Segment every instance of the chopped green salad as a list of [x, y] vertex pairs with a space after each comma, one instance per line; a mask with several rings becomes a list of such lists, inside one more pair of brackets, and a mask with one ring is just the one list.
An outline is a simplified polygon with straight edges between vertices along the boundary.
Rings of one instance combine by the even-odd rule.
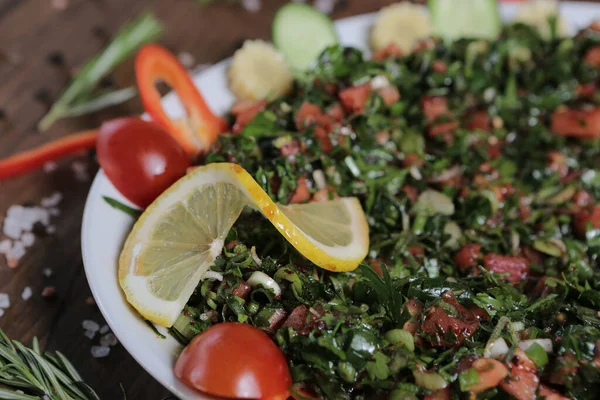
[[223, 253], [194, 294], [171, 331], [183, 344], [215, 323], [232, 321], [250, 324], [268, 333], [287, 357], [295, 386], [305, 396], [330, 399], [416, 399], [503, 398], [595, 399], [600, 388], [600, 206], [595, 204], [600, 195], [600, 113], [598, 92], [600, 33], [589, 28], [574, 37], [545, 40], [530, 25], [506, 25], [497, 41], [459, 40], [450, 44], [428, 38], [415, 52], [404, 55], [390, 47], [368, 60], [360, 50], [335, 45], [326, 49], [305, 79], [295, 81], [291, 94], [273, 100], [237, 103], [230, 112], [234, 133], [221, 136], [203, 162], [235, 162], [250, 172], [274, 201], [284, 204], [354, 196], [360, 198], [370, 226], [370, 254], [355, 272], [334, 273], [320, 269], [299, 255], [266, 219], [254, 213], [244, 213], [229, 233]]

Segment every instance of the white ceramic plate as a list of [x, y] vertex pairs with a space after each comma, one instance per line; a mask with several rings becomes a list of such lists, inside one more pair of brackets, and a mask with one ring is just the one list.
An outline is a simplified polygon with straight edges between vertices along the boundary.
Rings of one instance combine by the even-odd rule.
[[[208, 399], [178, 381], [173, 374], [172, 368], [181, 347], [173, 338], [162, 339], [157, 337], [141, 318], [127, 303], [120, 289], [117, 279], [117, 261], [124, 241], [132, 226], [133, 220], [124, 213], [112, 208], [103, 200], [103, 196], [108, 196], [127, 203], [112, 185], [103, 173], [99, 172], [93, 183], [86, 204], [82, 228], [82, 249], [86, 275], [96, 302], [112, 330], [130, 354], [155, 378], [175, 395], [185, 400]], [[193, 78], [195, 82], [205, 96], [211, 107], [218, 113], [226, 113], [234, 99], [227, 88], [226, 73], [229, 60], [225, 60]], [[342, 43], [367, 50], [368, 31], [374, 20], [375, 14], [367, 14], [336, 21], [336, 28]], [[572, 33], [596, 19], [600, 19], [600, 5], [581, 3], [565, 3], [560, 6], [562, 14], [568, 22]], [[176, 97], [168, 94], [163, 101], [165, 109], [174, 116], [183, 112]], [[516, 9], [515, 5], [504, 5], [502, 9], [503, 18], [510, 20]]]

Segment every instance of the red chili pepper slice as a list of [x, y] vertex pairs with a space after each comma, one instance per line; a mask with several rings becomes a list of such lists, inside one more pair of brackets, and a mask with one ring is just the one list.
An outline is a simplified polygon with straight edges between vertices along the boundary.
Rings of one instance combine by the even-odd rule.
[[40, 168], [46, 163], [54, 160], [80, 151], [95, 148], [98, 133], [95, 129], [66, 137], [41, 146], [15, 155], [2, 160], [0, 160], [0, 180], [11, 178]]
[[[143, 47], [137, 54], [135, 67], [138, 86], [143, 105], [154, 121], [163, 127], [175, 138], [191, 157], [207, 150], [220, 134], [229, 129], [227, 123], [211, 111], [200, 92], [196, 87], [189, 74], [173, 54], [161, 46], [151, 44]], [[156, 86], [157, 81], [163, 81], [176, 91], [187, 113], [185, 118], [174, 120], [167, 115], [161, 104], [161, 96]]]

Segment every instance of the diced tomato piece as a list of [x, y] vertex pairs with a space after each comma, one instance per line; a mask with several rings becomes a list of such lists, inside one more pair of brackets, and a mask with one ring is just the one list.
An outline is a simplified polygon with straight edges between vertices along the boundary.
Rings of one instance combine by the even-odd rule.
[[311, 196], [306, 180], [303, 178], [298, 178], [297, 184], [297, 188], [291, 196], [289, 200], [289, 204], [299, 203], [303, 203], [309, 200]]
[[437, 391], [430, 395], [426, 395], [424, 396], [424, 400], [451, 400], [451, 395], [450, 386], [445, 388]]
[[527, 222], [527, 221], [530, 217], [532, 212], [530, 204], [531, 202], [528, 198], [523, 196], [524, 197], [520, 197], [519, 202], [519, 211], [520, 217], [523, 222]]
[[494, 160], [501, 156], [502, 155], [502, 151], [506, 142], [499, 140], [493, 144], [489, 145], [487, 150], [488, 156], [490, 159]]
[[382, 61], [388, 58], [398, 58], [403, 57], [404, 53], [402, 51], [398, 46], [393, 43], [391, 43], [384, 48], [379, 50], [374, 53], [372, 58], [377, 61]]
[[400, 99], [400, 93], [397, 87], [391, 85], [378, 89], [378, 94], [382, 97], [385, 104], [389, 106], [399, 101]]
[[233, 116], [237, 116], [250, 110], [257, 108], [264, 108], [267, 104], [267, 100], [237, 100], [231, 107], [230, 111]]
[[390, 136], [390, 132], [386, 130], [378, 132], [377, 132], [375, 136], [376, 140], [376, 143], [383, 146], [384, 145], [389, 142]]
[[584, 138], [592, 138], [600, 136], [600, 108], [596, 108], [589, 110], [581, 110], [565, 108], [560, 109], [555, 111], [552, 118], [551, 130], [555, 133], [562, 136], [572, 136]]
[[378, 259], [374, 259], [368, 260], [368, 263], [375, 272], [381, 277], [383, 277], [382, 268], [382, 259], [376, 258]]
[[480, 358], [473, 362], [472, 366], [477, 372], [479, 376], [479, 382], [470, 387], [470, 392], [476, 394], [483, 392], [489, 389], [497, 387], [506, 377], [509, 373], [507, 367], [500, 361], [488, 358]]
[[414, 186], [410, 185], [404, 185], [402, 189], [402, 191], [411, 201], [413, 203], [417, 200], [418, 196], [418, 192], [416, 188]]
[[581, 237], [585, 237], [587, 230], [588, 224], [591, 224], [592, 229], [596, 229], [600, 228], [600, 205], [596, 205], [590, 209], [584, 209], [577, 213], [574, 218], [574, 228], [576, 233]]
[[[453, 118], [449, 110], [448, 105], [447, 98], [440, 96], [427, 96], [422, 98], [422, 106], [423, 112], [426, 118], [427, 122], [431, 124], [429, 131], [430, 136], [435, 136], [453, 131], [458, 127], [458, 122], [450, 120]], [[449, 120], [436, 122], [439, 118], [444, 117]]]
[[233, 295], [244, 299], [247, 297], [251, 290], [251, 286], [246, 282], [242, 280], [238, 280], [238, 282], [236, 286], [232, 289], [232, 293]]
[[577, 375], [579, 368], [579, 363], [577, 357], [571, 352], [567, 352], [557, 357], [554, 363], [555, 368], [550, 375], [549, 382], [553, 384], [561, 385], [565, 385]]
[[455, 263], [460, 270], [464, 272], [470, 269], [476, 268], [478, 261], [481, 257], [481, 244], [467, 244], [460, 249], [453, 259]]
[[409, 245], [407, 251], [408, 249], [409, 254], [410, 254], [415, 257], [424, 257], [425, 253], [425, 249], [421, 246], [415, 245]]
[[596, 83], [594, 82], [590, 82], [592, 83], [589, 83], [578, 85], [575, 91], [579, 96], [588, 98], [593, 96], [596, 91]]
[[449, 116], [449, 111], [447, 98], [442, 96], [426, 96], [422, 98], [422, 106], [423, 112], [428, 122], [433, 122], [438, 118], [442, 116]]
[[427, 38], [420, 41], [419, 41], [415, 47], [414, 52], [417, 53], [435, 48], [436, 44], [437, 44], [438, 40], [433, 38]]
[[402, 165], [406, 168], [410, 167], [414, 165], [418, 167], [422, 166], [424, 163], [424, 161], [420, 156], [415, 153], [407, 153], [409, 154], [405, 154], [404, 158], [402, 161]]
[[508, 184], [508, 183], [501, 186], [495, 186], [491, 188], [494, 192], [497, 198], [499, 203], [503, 203], [505, 199], [505, 197], [514, 194], [514, 189], [511, 184]]
[[549, 169], [558, 173], [560, 177], [565, 177], [568, 173], [569, 167], [567, 163], [567, 156], [562, 153], [558, 151], [549, 151], [547, 154], [548, 161], [547, 165]]
[[403, 314], [406, 310], [410, 316], [409, 320], [406, 321], [403, 326], [403, 329], [413, 334], [414, 335], [420, 327], [420, 323], [419, 320], [424, 308], [422, 303], [415, 299], [410, 299], [404, 304], [403, 309]]
[[486, 255], [484, 258], [484, 265], [487, 270], [495, 274], [504, 275], [503, 278], [512, 283], [517, 283], [527, 278], [529, 270], [529, 264], [526, 258], [521, 257], [505, 256], [498, 254], [491, 253]]
[[311, 200], [310, 201], [311, 203], [316, 202], [321, 202], [330, 201], [328, 200], [339, 198], [335, 190], [332, 186], [328, 186], [328, 187], [321, 189], [320, 189], [314, 193]]
[[295, 118], [295, 123], [298, 130], [302, 130], [311, 125], [317, 122], [318, 117], [322, 115], [321, 109], [317, 106], [309, 102], [304, 102], [301, 106], [296, 113]]
[[538, 396], [545, 399], [546, 400], [570, 400], [570, 398], [562, 395], [557, 391], [549, 387], [542, 384], [540, 384], [538, 392]]
[[307, 320], [309, 313], [308, 308], [304, 305], [300, 305], [293, 309], [292, 311], [282, 326], [283, 327], [290, 327], [294, 329], [298, 333], [302, 335], [306, 335], [310, 332], [310, 328], [308, 327]]
[[355, 114], [360, 113], [363, 111], [372, 89], [370, 83], [366, 83], [361, 85], [348, 88], [343, 90], [339, 92], [339, 97], [346, 110], [350, 112]]
[[510, 376], [500, 384], [500, 387], [518, 400], [535, 400], [537, 389], [539, 385], [539, 378], [537, 374], [537, 369], [534, 362], [528, 358], [524, 351], [518, 348], [514, 352], [513, 358], [509, 361], [510, 371]]
[[331, 117], [334, 121], [339, 122], [341, 122], [344, 118], [344, 110], [341, 104], [337, 103], [334, 104], [327, 109], [326, 114]]
[[586, 207], [592, 205], [595, 201], [594, 197], [591, 194], [584, 190], [578, 190], [575, 194], [573, 198], [573, 201], [576, 206], [582, 207]]
[[478, 130], [488, 132], [491, 130], [491, 119], [487, 111], [477, 111], [470, 115], [466, 125], [468, 129], [473, 130]]
[[439, 135], [451, 132], [455, 130], [458, 126], [459, 125], [457, 121], [451, 121], [449, 122], [437, 123], [429, 128], [429, 135], [433, 137]]
[[526, 258], [530, 265], [536, 265], [543, 266], [544, 262], [544, 258], [543, 254], [536, 250], [528, 246], [522, 246], [522, 255]]
[[593, 30], [599, 32], [600, 32], [600, 21], [594, 21], [589, 25], [588, 29]]
[[445, 74], [447, 71], [447, 63], [441, 60], [435, 60], [432, 64], [432, 68], [434, 72], [436, 72], [440, 74]]
[[297, 155], [301, 150], [301, 146], [298, 140], [296, 139], [291, 139], [289, 142], [281, 146], [279, 150], [280, 150], [280, 154], [284, 157], [288, 157]]
[[586, 63], [595, 67], [600, 67], [600, 46], [594, 46], [587, 51], [584, 57], [584, 59]]
[[433, 346], [452, 347], [457, 347], [461, 346], [464, 340], [472, 336], [479, 326], [479, 322], [473, 313], [459, 303], [452, 292], [448, 291], [442, 295], [442, 301], [456, 310], [455, 315], [451, 316], [448, 312], [446, 307], [436, 305], [429, 308], [426, 313], [425, 319], [421, 325], [421, 329], [424, 333], [424, 339], [429, 341]]
[[315, 128], [315, 137], [319, 140], [321, 147], [322, 151], [327, 154], [333, 149], [333, 145], [330, 140], [329, 135], [331, 128], [329, 127], [324, 127], [318, 124]]
[[241, 133], [247, 124], [251, 122], [255, 118], [257, 114], [264, 110], [268, 102], [264, 101], [240, 100], [233, 105], [231, 109], [231, 113], [236, 117], [235, 123], [232, 128], [232, 132], [235, 134]]

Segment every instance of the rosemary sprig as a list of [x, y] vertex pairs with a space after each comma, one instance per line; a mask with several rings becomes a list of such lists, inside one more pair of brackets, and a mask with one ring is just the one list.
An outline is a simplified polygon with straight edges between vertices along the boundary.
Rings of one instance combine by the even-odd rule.
[[31, 400], [47, 399], [52, 400], [99, 400], [98, 396], [91, 387], [86, 384], [74, 367], [62, 353], [58, 352], [54, 354], [42, 353], [37, 338], [34, 338], [32, 347], [28, 348], [17, 341], [11, 341], [4, 331], [0, 329], [0, 386], [0, 399]]
[[[89, 110], [96, 111], [99, 104], [104, 104], [98, 98], [94, 98], [94, 90], [100, 80], [126, 59], [143, 44], [156, 40], [163, 33], [163, 28], [160, 22], [150, 13], [144, 13], [123, 27], [117, 34], [103, 52], [88, 61], [45, 116], [41, 120], [38, 125], [40, 132], [48, 129], [53, 123], [59, 119], [73, 114], [73, 108], [75, 108], [75, 114], [81, 115], [82, 110], [86, 110], [84, 104], [91, 102], [94, 106], [87, 105]], [[128, 100], [128, 96], [124, 96], [120, 92], [121, 98], [114, 93], [110, 100], [104, 99], [106, 106], [117, 104], [113, 101], [117, 98], [122, 101]]]

